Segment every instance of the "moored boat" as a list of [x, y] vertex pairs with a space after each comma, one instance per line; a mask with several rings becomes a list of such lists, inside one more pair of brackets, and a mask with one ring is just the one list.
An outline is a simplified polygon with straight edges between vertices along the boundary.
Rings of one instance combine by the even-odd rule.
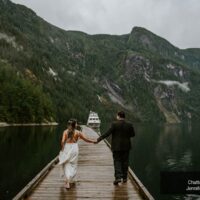
[[88, 126], [92, 128], [99, 128], [100, 126], [101, 121], [100, 120], [98, 114], [92, 111], [90, 111], [87, 123], [87, 127]]

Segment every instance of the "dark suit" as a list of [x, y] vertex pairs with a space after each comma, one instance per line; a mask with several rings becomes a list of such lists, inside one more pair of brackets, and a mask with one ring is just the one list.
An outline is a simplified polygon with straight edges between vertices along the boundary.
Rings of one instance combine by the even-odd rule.
[[97, 140], [98, 142], [107, 137], [111, 135], [112, 135], [111, 144], [111, 148], [113, 152], [113, 156], [115, 171], [115, 178], [118, 179], [122, 179], [120, 178], [126, 179], [127, 177], [128, 166], [129, 156], [129, 152], [131, 148], [131, 142], [130, 138], [135, 136], [135, 132], [133, 127], [131, 123], [129, 123], [124, 120], [117, 120], [116, 122], [112, 123], [112, 124], [109, 130], [104, 134], [100, 136]]

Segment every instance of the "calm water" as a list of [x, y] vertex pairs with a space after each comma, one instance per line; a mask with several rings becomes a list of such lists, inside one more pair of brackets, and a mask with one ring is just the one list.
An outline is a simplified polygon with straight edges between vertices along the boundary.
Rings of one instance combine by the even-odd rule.
[[[160, 170], [177, 171], [200, 171], [200, 139], [199, 135], [200, 129], [200, 125], [196, 124], [188, 125], [189, 124], [169, 125], [137, 124], [134, 124], [137, 136], [133, 140], [133, 148], [130, 157], [130, 164], [136, 174], [142, 182], [145, 185], [156, 200], [191, 199], [196, 199], [200, 198], [196, 196], [191, 197], [187, 196], [172, 196], [160, 195]], [[64, 127], [8, 127], [6, 128], [0, 128], [0, 199], [10, 199], [18, 193], [43, 167], [59, 153], [60, 140], [62, 133]]]
[[58, 127], [9, 127], [5, 128], [0, 128], [0, 200], [5, 199], [10, 199], [16, 195], [40, 170], [51, 160], [56, 156], [59, 150], [59, 146], [60, 142], [61, 132]]
[[154, 197], [155, 199], [162, 200], [185, 199], [189, 200], [196, 199], [200, 199], [200, 196], [169, 196], [160, 194], [160, 171], [200, 171], [200, 124], [193, 124], [161, 125], [144, 124], [146, 125], [137, 124], [135, 125], [136, 132], [136, 136], [133, 141], [133, 148], [131, 154], [130, 160], [130, 164], [136, 174], [142, 182], [147, 188]]

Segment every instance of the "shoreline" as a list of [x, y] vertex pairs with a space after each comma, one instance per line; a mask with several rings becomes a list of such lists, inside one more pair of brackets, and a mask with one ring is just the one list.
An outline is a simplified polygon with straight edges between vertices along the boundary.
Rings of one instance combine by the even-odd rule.
[[4, 127], [17, 126], [56, 126], [59, 124], [56, 122], [42, 123], [28, 123], [22, 124], [24, 123], [12, 123], [0, 122], [0, 127]]

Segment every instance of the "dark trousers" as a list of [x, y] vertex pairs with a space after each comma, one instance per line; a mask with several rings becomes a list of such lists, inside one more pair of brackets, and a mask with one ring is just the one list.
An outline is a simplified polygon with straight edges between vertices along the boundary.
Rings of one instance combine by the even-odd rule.
[[129, 151], [113, 151], [114, 168], [115, 170], [115, 179], [119, 179], [124, 178], [122, 179], [127, 179], [128, 170], [129, 160]]

